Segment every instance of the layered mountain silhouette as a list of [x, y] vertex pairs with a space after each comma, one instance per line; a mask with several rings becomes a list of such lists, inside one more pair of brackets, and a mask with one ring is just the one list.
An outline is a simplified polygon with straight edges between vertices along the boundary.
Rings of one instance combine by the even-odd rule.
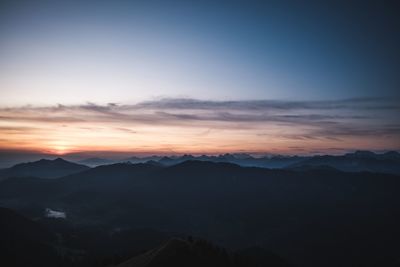
[[0, 180], [12, 177], [37, 177], [44, 178], [48, 179], [57, 178], [71, 174], [80, 172], [90, 169], [87, 166], [67, 161], [60, 158], [52, 160], [42, 159], [38, 161], [26, 163], [17, 164], [12, 167], [0, 170]]
[[286, 168], [292, 168], [296, 169], [304, 167], [313, 168], [311, 167], [318, 168], [324, 166], [328, 166], [342, 171], [353, 172], [365, 171], [381, 173], [389, 173], [400, 174], [400, 154], [397, 152], [389, 152], [382, 154], [378, 154], [368, 151], [356, 151], [355, 153], [351, 153], [340, 156], [332, 156], [328, 155], [322, 156], [316, 156], [290, 165]]
[[244, 166], [252, 166], [272, 168], [279, 168], [284, 167], [304, 159], [308, 157], [290, 156], [281, 156], [263, 157], [257, 158], [245, 153], [236, 153], [234, 154], [226, 154], [215, 156], [202, 155], [202, 156], [185, 155], [181, 156], [158, 156], [156, 155], [144, 157], [139, 157], [135, 156], [118, 160], [113, 160], [101, 158], [90, 158], [82, 160], [78, 162], [93, 167], [113, 163], [119, 163], [130, 162], [135, 164], [138, 163], [145, 163], [150, 161], [154, 162], [158, 162], [163, 165], [167, 165], [169, 166], [178, 164], [188, 160], [208, 161], [215, 162], [226, 162], [238, 164]]
[[77, 163], [92, 167], [96, 167], [97, 166], [110, 164], [117, 163], [116, 161], [108, 159], [102, 158], [94, 157], [92, 158], [88, 158], [80, 161]]
[[368, 151], [358, 151], [344, 155], [302, 156], [282, 156], [280, 155], [274, 156], [254, 157], [248, 154], [243, 153], [235, 154], [225, 154], [217, 156], [209, 156], [205, 155], [199, 156], [188, 155], [178, 156], [169, 156], [130, 157], [119, 161], [113, 160], [94, 158], [90, 158], [79, 162], [93, 167], [101, 165], [119, 162], [144, 163], [149, 162], [157, 162], [162, 165], [167, 166], [172, 166], [190, 160], [217, 162], [224, 162], [237, 164], [245, 167], [280, 168], [286, 168], [295, 170], [310, 169], [330, 168], [343, 171], [358, 172], [364, 171], [385, 173], [400, 174], [400, 153], [393, 151], [380, 154]]
[[43, 179], [31, 177], [24, 177], [9, 179], [0, 182], [0, 205], [23, 212], [33, 218], [43, 218], [44, 209], [61, 210], [66, 213], [65, 222], [81, 227], [85, 226], [91, 229], [135, 229], [148, 228], [167, 233], [178, 233], [203, 237], [231, 250], [244, 249], [255, 245], [278, 254], [288, 261], [300, 266], [385, 266], [397, 260], [400, 217], [398, 206], [400, 202], [398, 191], [400, 184], [400, 176], [370, 172], [345, 172], [330, 168], [307, 168], [303, 170], [273, 169], [240, 166], [232, 163], [189, 160], [172, 166], [150, 163], [131, 164], [121, 163], [101, 166], [55, 179]]

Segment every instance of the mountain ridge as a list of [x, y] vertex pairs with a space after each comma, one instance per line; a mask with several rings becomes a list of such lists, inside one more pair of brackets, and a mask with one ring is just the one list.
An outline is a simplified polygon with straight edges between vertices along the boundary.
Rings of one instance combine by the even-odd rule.
[[[378, 154], [374, 152], [358, 150], [354, 152], [341, 155], [326, 155], [304, 156], [292, 155], [294, 156], [279, 155], [256, 157], [243, 153], [228, 153], [215, 156], [206, 156], [208, 155], [195, 156], [188, 154], [181, 156], [158, 156], [138, 157], [134, 156], [116, 162], [121, 162], [128, 161], [134, 163], [144, 163], [148, 161], [157, 162], [166, 166], [172, 166], [190, 160], [198, 161], [221, 162], [231, 163], [246, 167], [257, 167], [277, 169], [286, 168], [291, 169], [312, 168], [316, 168], [320, 169], [324, 166], [343, 171], [361, 172], [365, 171], [400, 174], [400, 153], [396, 151], [390, 151]], [[353, 166], [343, 166], [346, 162]]]
[[71, 174], [76, 173], [90, 169], [90, 167], [65, 160], [61, 158], [57, 158], [53, 160], [41, 159], [37, 161], [22, 163], [17, 164], [9, 168], [3, 169], [0, 170], [0, 180], [13, 177], [37, 177], [49, 179], [59, 178]]

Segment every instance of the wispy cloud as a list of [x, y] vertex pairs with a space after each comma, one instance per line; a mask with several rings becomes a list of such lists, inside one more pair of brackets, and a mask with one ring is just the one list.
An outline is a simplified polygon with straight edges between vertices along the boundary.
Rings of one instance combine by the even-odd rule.
[[[397, 118], [400, 112], [400, 103], [387, 98], [358, 98], [329, 101], [292, 101], [270, 100], [226, 101], [208, 101], [193, 99], [174, 99], [170, 98], [143, 102], [130, 105], [111, 103], [103, 105], [88, 103], [81, 105], [60, 105], [45, 107], [23, 106], [25, 107], [0, 108], [0, 134], [3, 139], [33, 137], [36, 130], [48, 131], [58, 138], [74, 143], [77, 138], [83, 138], [79, 131], [90, 128], [92, 133], [107, 140], [121, 139], [121, 143], [131, 141], [132, 134], [149, 142], [154, 138], [167, 149], [172, 149], [176, 146], [195, 141], [202, 144], [206, 138], [209, 146], [213, 142], [218, 142], [223, 146], [224, 138], [236, 143], [240, 144], [240, 138], [252, 140], [243, 140], [255, 147], [256, 142], [272, 143], [284, 140], [291, 142], [288, 147], [297, 142], [318, 142], [323, 140], [342, 145], [358, 138], [367, 144], [369, 140], [379, 140], [386, 146], [400, 146], [400, 123]], [[141, 143], [145, 146], [150, 144]]]
[[176, 99], [172, 98], [166, 98], [154, 101], [148, 101], [137, 104], [131, 107], [150, 109], [172, 109], [187, 110], [202, 109], [207, 110], [211, 109], [216, 110], [252, 110], [265, 111], [286, 110], [284, 111], [301, 109], [308, 110], [320, 110], [343, 109], [393, 109], [400, 110], [400, 104], [393, 100], [386, 98], [354, 98], [338, 100], [304, 101], [265, 100], [232, 101], [205, 101], [201, 100], [180, 98]]

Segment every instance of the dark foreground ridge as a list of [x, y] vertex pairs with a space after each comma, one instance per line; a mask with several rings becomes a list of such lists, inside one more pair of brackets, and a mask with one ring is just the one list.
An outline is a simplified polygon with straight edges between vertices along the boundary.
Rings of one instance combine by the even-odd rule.
[[0, 262], [1, 266], [13, 266], [17, 267], [28, 266], [63, 266], [61, 257], [57, 253], [53, 245], [56, 239], [52, 232], [41, 225], [18, 214], [11, 210], [3, 208], [0, 208], [0, 249], [1, 253]]
[[[108, 258], [104, 258], [100, 261], [88, 258], [84, 251], [71, 248], [68, 239], [73, 238], [73, 232], [54, 232], [55, 228], [45, 226], [22, 216], [9, 209], [0, 208], [0, 230], [1, 238], [0, 242], [1, 256], [0, 263], [4, 266], [12, 267], [35, 266], [47, 267], [54, 266], [109, 266], [114, 263], [116, 267], [170, 267], [188, 266], [199, 267], [203, 266], [212, 267], [256, 267], [262, 264], [266, 266], [289, 266], [281, 258], [267, 251], [262, 251], [262, 257], [257, 249], [252, 249], [232, 253], [205, 240], [194, 240], [190, 237], [186, 240], [178, 238], [172, 238], [158, 246], [143, 253], [126, 260], [122, 257], [113, 256]], [[114, 240], [104, 240], [110, 242], [107, 247], [112, 248]]]

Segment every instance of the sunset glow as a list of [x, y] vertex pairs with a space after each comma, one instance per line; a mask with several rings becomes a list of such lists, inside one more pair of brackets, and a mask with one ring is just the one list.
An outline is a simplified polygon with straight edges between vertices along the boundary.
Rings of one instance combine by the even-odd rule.
[[235, 101], [227, 102], [203, 101], [191, 99], [162, 99], [155, 101], [144, 102], [131, 105], [120, 105], [116, 104], [102, 105], [88, 104], [76, 106], [28, 107], [1, 109], [0, 146], [7, 149], [43, 151], [60, 155], [88, 151], [111, 151], [115, 152], [181, 154], [185, 153], [206, 154], [235, 152], [264, 153], [297, 153], [301, 154], [314, 153], [338, 153], [358, 148], [380, 150], [399, 147], [399, 136], [394, 125], [396, 118], [391, 116], [391, 110], [398, 108], [398, 104], [386, 99], [368, 99], [310, 102], [276, 101]]

